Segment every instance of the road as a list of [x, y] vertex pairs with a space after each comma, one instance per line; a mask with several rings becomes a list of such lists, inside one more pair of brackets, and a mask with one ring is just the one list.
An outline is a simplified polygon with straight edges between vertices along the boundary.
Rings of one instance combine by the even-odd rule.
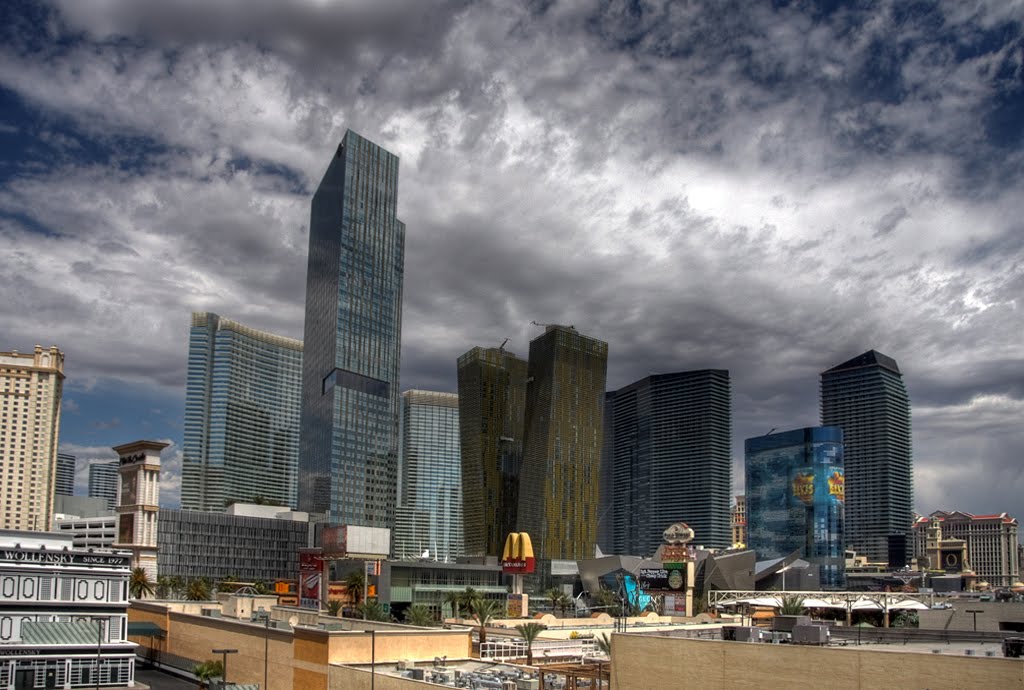
[[195, 690], [198, 686], [196, 682], [182, 679], [155, 669], [144, 669], [136, 668], [135, 680], [140, 683], [144, 683], [154, 690]]

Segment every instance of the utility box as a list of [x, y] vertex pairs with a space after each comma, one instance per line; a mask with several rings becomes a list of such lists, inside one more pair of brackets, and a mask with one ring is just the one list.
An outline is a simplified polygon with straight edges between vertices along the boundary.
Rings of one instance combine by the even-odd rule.
[[799, 625], [812, 625], [812, 620], [810, 616], [802, 615], [776, 615], [773, 621], [772, 630], [782, 632], [792, 632], [794, 628]]
[[735, 630], [735, 640], [741, 642], [762, 642], [764, 631], [757, 627], [738, 626]]
[[721, 629], [721, 639], [728, 641], [734, 641], [737, 639], [736, 635], [737, 627], [739, 626], [723, 626]]
[[1024, 638], [1020, 637], [1012, 637], [1003, 639], [1003, 653], [1004, 657], [1010, 657], [1019, 658], [1024, 656]]
[[792, 643], [796, 644], [813, 645], [824, 645], [828, 643], [829, 639], [829, 629], [824, 625], [795, 625], [791, 632], [792, 636]]

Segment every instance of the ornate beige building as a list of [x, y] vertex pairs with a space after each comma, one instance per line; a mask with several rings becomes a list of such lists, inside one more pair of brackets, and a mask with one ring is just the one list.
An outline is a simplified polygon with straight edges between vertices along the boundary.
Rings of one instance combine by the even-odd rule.
[[929, 544], [929, 537], [933, 535], [936, 526], [940, 528], [939, 535], [943, 543], [955, 540], [963, 540], [966, 545], [966, 556], [978, 578], [994, 587], [1009, 587], [1021, 578], [1018, 548], [1018, 521], [1004, 513], [988, 515], [975, 515], [962, 511], [936, 511], [928, 517], [918, 517], [913, 526], [915, 553], [920, 560], [930, 555], [929, 550], [934, 550], [934, 545]]
[[52, 520], [62, 391], [64, 354], [55, 346], [45, 349], [37, 345], [32, 353], [0, 352], [0, 457], [3, 461], [0, 467], [0, 528], [42, 531], [49, 531]]

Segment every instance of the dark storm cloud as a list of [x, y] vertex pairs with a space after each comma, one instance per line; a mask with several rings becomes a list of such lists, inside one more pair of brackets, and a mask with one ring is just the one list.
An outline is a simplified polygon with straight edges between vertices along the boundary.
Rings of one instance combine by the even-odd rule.
[[[505, 3], [127, 2], [66, 2], [34, 7], [9, 23], [0, 52], [0, 84], [11, 101], [0, 132], [18, 132], [17, 163], [0, 168], [0, 240], [16, 249], [0, 258], [3, 332], [24, 349], [39, 339], [67, 344], [75, 379], [151, 381], [181, 397], [189, 312], [207, 310], [288, 336], [301, 337], [309, 198], [347, 126], [401, 155], [399, 215], [407, 224], [402, 387], [455, 390], [455, 357], [475, 345], [506, 346], [524, 357], [540, 323], [567, 323], [610, 343], [609, 387], [619, 387], [652, 372], [728, 367], [734, 386], [734, 456], [740, 457], [744, 437], [816, 423], [819, 372], [873, 347], [898, 359], [914, 402], [919, 509], [1024, 510], [1011, 459], [1021, 454], [1021, 319], [1024, 145], [1014, 124], [1023, 104], [1021, 7], [1006, 4], [593, 2]], [[960, 471], [965, 456], [1005, 480], [986, 491], [969, 489]], [[139, 332], [138, 345], [124, 347], [123, 334]], [[31, 326], [18, 317], [30, 311], [40, 316]]]

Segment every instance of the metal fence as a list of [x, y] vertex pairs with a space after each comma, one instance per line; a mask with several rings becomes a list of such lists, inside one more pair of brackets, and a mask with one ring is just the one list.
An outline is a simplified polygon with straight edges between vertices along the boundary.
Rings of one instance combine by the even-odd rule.
[[882, 628], [834, 626], [830, 628], [832, 640], [856, 641], [887, 644], [928, 643], [944, 644], [957, 643], [1000, 643], [1007, 637], [1019, 636], [1021, 633], [1007, 632], [1000, 632], [949, 630], [906, 628]]

